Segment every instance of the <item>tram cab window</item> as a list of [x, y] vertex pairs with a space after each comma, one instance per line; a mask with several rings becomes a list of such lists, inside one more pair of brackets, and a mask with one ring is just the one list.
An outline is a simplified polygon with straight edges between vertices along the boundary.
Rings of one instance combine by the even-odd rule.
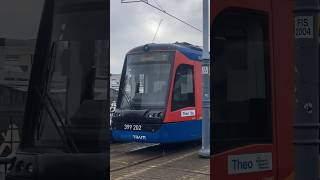
[[[59, 117], [61, 120], [57, 126], [62, 129], [67, 129], [73, 140], [77, 146], [82, 151], [87, 150], [88, 140], [93, 145], [89, 148], [101, 148], [97, 146], [104, 146], [105, 138], [97, 134], [104, 130], [105, 126], [103, 110], [101, 107], [107, 97], [106, 75], [103, 71], [104, 66], [100, 65], [106, 60], [106, 50], [107, 42], [104, 40], [94, 40], [90, 41], [60, 41], [54, 42], [53, 56], [50, 69], [48, 84], [48, 96], [52, 104], [43, 110], [41, 124], [36, 139], [36, 144], [40, 146], [54, 146], [61, 145], [59, 133], [55, 127], [55, 122]], [[49, 111], [55, 110], [57, 118], [49, 121], [46, 119], [52, 119]], [[88, 132], [85, 136], [81, 134], [84, 127], [82, 126], [86, 126]], [[89, 133], [89, 125], [93, 130]]]
[[172, 101], [172, 108], [171, 106], [172, 111], [178, 110], [187, 107], [194, 107], [195, 105], [194, 83], [194, 75], [193, 66], [184, 64], [182, 65], [181, 65], [177, 68], [175, 77], [174, 82], [173, 92]]
[[217, 17], [214, 26], [215, 39], [213, 45], [213, 52], [215, 52], [213, 58], [213, 94], [213, 117], [211, 134], [213, 147], [212, 152], [217, 153], [233, 148], [239, 147], [251, 144], [272, 143], [271, 109], [270, 111], [271, 102], [269, 84], [269, 68], [268, 45], [268, 32], [267, 19], [265, 16], [253, 13], [237, 13], [233, 12], [226, 12]]
[[167, 97], [169, 86], [170, 81], [169, 80], [171, 74], [172, 62], [174, 58], [174, 54], [171, 52], [148, 52], [150, 53], [145, 53], [129, 54], [127, 55], [122, 76], [122, 82], [120, 86], [121, 95], [119, 99], [119, 108], [128, 109], [140, 109], [154, 107], [164, 107], [167, 101], [165, 97]]

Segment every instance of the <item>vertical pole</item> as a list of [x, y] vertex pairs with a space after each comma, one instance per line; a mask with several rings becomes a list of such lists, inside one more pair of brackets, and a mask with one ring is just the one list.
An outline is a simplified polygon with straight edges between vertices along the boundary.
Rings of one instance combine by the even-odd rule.
[[295, 152], [294, 156], [295, 180], [318, 180], [319, 136], [319, 51], [318, 38], [319, 24], [318, 20], [319, 4], [319, 0], [295, 0], [295, 6], [294, 10], [295, 20], [295, 95], [295, 107], [294, 130], [294, 142]]
[[209, 44], [209, 0], [203, 0], [203, 41], [202, 62], [202, 118], [203, 116], [202, 123], [202, 146], [200, 151], [199, 152], [199, 156], [201, 157], [208, 158], [210, 155], [210, 68], [209, 70], [210, 65]]
[[14, 153], [13, 148], [13, 122], [12, 118], [13, 118], [11, 115], [10, 119], [10, 123], [9, 127], [10, 131], [10, 138], [11, 138], [10, 143], [11, 149], [10, 147], [11, 151], [10, 154]]

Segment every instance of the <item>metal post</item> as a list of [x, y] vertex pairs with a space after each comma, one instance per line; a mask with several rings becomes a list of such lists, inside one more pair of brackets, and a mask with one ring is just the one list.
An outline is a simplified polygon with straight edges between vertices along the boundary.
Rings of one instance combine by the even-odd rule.
[[202, 157], [206, 158], [210, 157], [210, 68], [209, 70], [210, 65], [209, 44], [209, 0], [203, 0], [203, 41], [202, 62], [202, 118], [203, 116], [202, 123], [202, 146], [200, 151], [199, 152], [199, 156]]
[[295, 170], [295, 180], [318, 180], [319, 136], [319, 53], [318, 37], [319, 25], [318, 19], [319, 5], [319, 0], [295, 0], [295, 7], [294, 11], [295, 19], [295, 93], [295, 107], [294, 130], [294, 142], [295, 152], [294, 156]]

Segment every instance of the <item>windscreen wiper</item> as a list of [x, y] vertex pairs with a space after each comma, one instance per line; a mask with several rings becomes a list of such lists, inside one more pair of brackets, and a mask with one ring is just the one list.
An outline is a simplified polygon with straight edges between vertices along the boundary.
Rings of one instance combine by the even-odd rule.
[[[78, 150], [76, 146], [71, 138], [68, 134], [65, 126], [57, 110], [48, 94], [41, 96], [40, 93], [37, 88], [37, 94], [40, 95], [42, 100], [42, 104], [46, 110], [48, 114], [58, 133], [63, 143], [67, 148], [69, 152], [78, 152]], [[58, 123], [55, 119], [53, 113], [57, 117], [58, 120], [61, 125], [61, 129], [59, 127]], [[39, 132], [40, 130], [40, 126], [39, 124], [37, 131]], [[39, 123], [41, 124], [43, 120], [42, 119]], [[52, 110], [53, 108], [53, 112], [50, 109], [51, 106]], [[49, 107], [48, 105], [50, 105], [50, 107]], [[60, 130], [62, 129], [62, 131]]]
[[[36, 88], [36, 92], [39, 96], [41, 99], [41, 104], [45, 106], [44, 107], [48, 113], [48, 114], [54, 125], [62, 141], [70, 152], [78, 152], [78, 150], [76, 146], [71, 138], [68, 134], [66, 128], [58, 111], [53, 103], [51, 98], [48, 93], [48, 80], [50, 76], [52, 68], [51, 68], [54, 57], [55, 43], [53, 43], [50, 49], [49, 58], [50, 60], [48, 64], [48, 68], [46, 74], [46, 78], [47, 80], [44, 85], [45, 93], [41, 94], [41, 93], [38, 87]], [[53, 111], [61, 125], [62, 131], [60, 129], [58, 123], [55, 119], [52, 112], [51, 112], [49, 107], [48, 106], [49, 103], [50, 105], [53, 110]], [[37, 133], [39, 134], [42, 122], [43, 121], [41, 115], [40, 117], [39, 124], [37, 129]]]
[[133, 107], [131, 103], [130, 97], [128, 95], [125, 90], [123, 91], [122, 92], [122, 93], [124, 96], [126, 100], [129, 107], [129, 109], [133, 109]]
[[[48, 93], [45, 97], [46, 97], [48, 101], [51, 106], [51, 107], [55, 113], [56, 116], [58, 120], [61, 125], [62, 133], [61, 132], [62, 138], [64, 137], [66, 141], [66, 145], [67, 143], [70, 147], [71, 152], [79, 152], [73, 140], [68, 133], [65, 124], [63, 122], [61, 117], [57, 109], [53, 103], [52, 99]], [[54, 123], [54, 124], [56, 128], [58, 132], [59, 131], [59, 127], [57, 121], [56, 121], [52, 118], [51, 118]], [[49, 110], [47, 108], [47, 110], [49, 114]]]

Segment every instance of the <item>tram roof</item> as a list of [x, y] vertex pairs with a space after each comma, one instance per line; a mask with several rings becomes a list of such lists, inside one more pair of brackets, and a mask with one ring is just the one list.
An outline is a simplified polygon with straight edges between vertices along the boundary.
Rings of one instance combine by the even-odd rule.
[[[127, 54], [135, 53], [139, 53], [148, 51], [163, 50], [168, 50], [179, 51], [190, 59], [195, 60], [201, 60], [202, 53], [202, 49], [200, 47], [184, 42], [177, 42], [175, 43], [164, 43], [160, 44], [152, 43], [141, 46], [139, 46], [130, 50]], [[147, 48], [148, 50], [145, 49]]]

